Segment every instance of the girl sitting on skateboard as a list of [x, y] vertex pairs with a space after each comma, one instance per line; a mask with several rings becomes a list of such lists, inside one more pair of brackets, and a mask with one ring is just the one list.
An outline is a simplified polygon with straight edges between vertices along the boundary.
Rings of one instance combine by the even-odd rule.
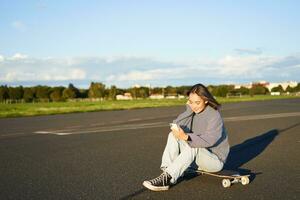
[[211, 172], [216, 172], [221, 171], [227, 158], [229, 151], [228, 139], [222, 118], [219, 111], [220, 104], [215, 99], [204, 85], [200, 84], [196, 84], [188, 91], [188, 99], [186, 107], [186, 111], [182, 113], [173, 121], [176, 125], [171, 127], [171, 131], [168, 136], [167, 142], [162, 157], [161, 170], [164, 172], [159, 176], [151, 180], [147, 180], [143, 182], [143, 185], [150, 190], [157, 191], [168, 190], [171, 185], [176, 184], [177, 179], [182, 176], [187, 168], [193, 165], [197, 167], [200, 170]]

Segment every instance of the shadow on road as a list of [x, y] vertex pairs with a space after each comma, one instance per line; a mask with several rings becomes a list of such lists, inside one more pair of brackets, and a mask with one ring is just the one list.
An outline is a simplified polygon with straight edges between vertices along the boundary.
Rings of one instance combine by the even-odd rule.
[[[247, 169], [239, 168], [262, 153], [267, 147], [279, 134], [278, 129], [274, 129], [253, 138], [248, 139], [241, 143], [231, 147], [230, 150], [227, 160], [224, 166], [224, 170], [230, 170], [237, 171], [241, 174], [250, 174], [250, 180], [253, 181], [257, 175], [261, 173], [254, 173], [250, 171], [252, 170]], [[198, 175], [199, 174], [195, 173], [184, 177], [179, 181], [181, 181], [185, 180], [186, 181], [198, 176]]]
[[243, 165], [256, 157], [263, 152], [270, 143], [274, 140], [277, 135], [278, 137], [278, 130], [274, 129], [265, 133], [250, 139], [245, 140], [243, 143], [234, 146], [230, 148], [230, 152], [226, 163], [224, 167], [226, 169], [236, 170]]
[[[242, 174], [250, 174], [250, 181], [253, 181], [257, 175], [261, 174], [261, 172], [255, 173], [248, 169], [244, 169], [240, 167], [252, 160], [264, 151], [272, 142], [276, 137], [286, 131], [296, 127], [300, 125], [300, 122], [289, 127], [280, 130], [276, 129], [271, 130], [258, 136], [248, 139], [241, 143], [231, 147], [230, 152], [228, 156], [227, 161], [224, 167], [225, 170], [232, 170], [237, 171]], [[147, 190], [144, 188], [136, 191], [128, 195], [121, 198], [123, 200], [132, 198], [142, 193]], [[186, 174], [183, 178], [179, 178], [178, 183], [182, 181], [186, 181], [192, 179], [198, 175], [195, 173]]]
[[[224, 166], [224, 170], [230, 170], [237, 171], [241, 174], [250, 174], [250, 181], [253, 181], [255, 179], [256, 175], [262, 174], [262, 172], [253, 172], [250, 170], [241, 168], [241, 165], [242, 166], [255, 158], [263, 152], [272, 142], [276, 137], [286, 131], [296, 127], [300, 125], [300, 123], [296, 123], [296, 124], [280, 130], [276, 129], [273, 129], [267, 132], [255, 137], [248, 139], [241, 143], [231, 147], [230, 150], [226, 163]], [[195, 172], [194, 174], [189, 174], [186, 176], [180, 179], [178, 182], [185, 180], [186, 181], [198, 176]]]
[[245, 140], [243, 143], [236, 145], [230, 148], [230, 152], [226, 163], [224, 167], [224, 169], [237, 171], [242, 174], [250, 174], [250, 180], [253, 181], [258, 173], [254, 173], [247, 169], [239, 168], [256, 157], [264, 151], [267, 147], [279, 134], [278, 129], [274, 129], [255, 137]]
[[242, 143], [234, 146], [230, 148], [230, 152], [226, 163], [224, 167], [224, 169], [230, 170], [234, 170], [238, 171], [242, 174], [250, 174], [251, 176], [251, 180], [253, 180], [257, 174], [261, 174], [259, 173], [252, 173], [251, 170], [245, 169], [240, 168], [240, 167], [253, 159], [263, 152], [272, 141], [280, 134], [281, 134], [286, 131], [296, 127], [300, 125], [300, 123], [298, 123], [291, 126], [281, 130], [274, 129], [255, 137], [246, 140]]

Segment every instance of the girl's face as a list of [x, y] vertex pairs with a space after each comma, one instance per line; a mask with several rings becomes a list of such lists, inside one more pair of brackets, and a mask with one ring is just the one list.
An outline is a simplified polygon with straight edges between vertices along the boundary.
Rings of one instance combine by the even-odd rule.
[[187, 102], [190, 107], [191, 108], [193, 112], [198, 113], [202, 112], [206, 106], [207, 103], [209, 103], [195, 93], [191, 93], [189, 96], [188, 102]]

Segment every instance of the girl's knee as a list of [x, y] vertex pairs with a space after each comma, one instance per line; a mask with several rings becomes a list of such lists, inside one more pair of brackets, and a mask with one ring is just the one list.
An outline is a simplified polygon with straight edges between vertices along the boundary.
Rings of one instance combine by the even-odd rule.
[[176, 140], [177, 142], [177, 139], [172, 132], [173, 131], [169, 132], [168, 139]]
[[198, 169], [203, 170], [201, 171], [211, 172], [212, 172], [212, 173], [221, 171], [223, 168], [223, 163], [220, 161], [216, 161], [214, 162], [202, 162], [198, 164]]
[[205, 149], [201, 149], [200, 147], [199, 152], [199, 153], [196, 159], [196, 163], [197, 163], [199, 169], [204, 171], [211, 172], [217, 172], [222, 170], [224, 165], [217, 157], [217, 156], [213, 154]]
[[212, 166], [209, 166], [203, 169], [203, 171], [205, 171], [213, 173], [221, 171], [223, 168], [223, 166], [221, 165], [216, 165]]

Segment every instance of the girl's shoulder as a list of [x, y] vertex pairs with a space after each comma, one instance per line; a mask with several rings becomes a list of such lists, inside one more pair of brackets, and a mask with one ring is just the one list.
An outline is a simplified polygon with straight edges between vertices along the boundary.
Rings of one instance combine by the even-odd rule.
[[207, 117], [211, 119], [221, 119], [221, 116], [220, 111], [215, 109], [208, 105], [206, 109], [207, 110], [206, 114], [207, 112]]

